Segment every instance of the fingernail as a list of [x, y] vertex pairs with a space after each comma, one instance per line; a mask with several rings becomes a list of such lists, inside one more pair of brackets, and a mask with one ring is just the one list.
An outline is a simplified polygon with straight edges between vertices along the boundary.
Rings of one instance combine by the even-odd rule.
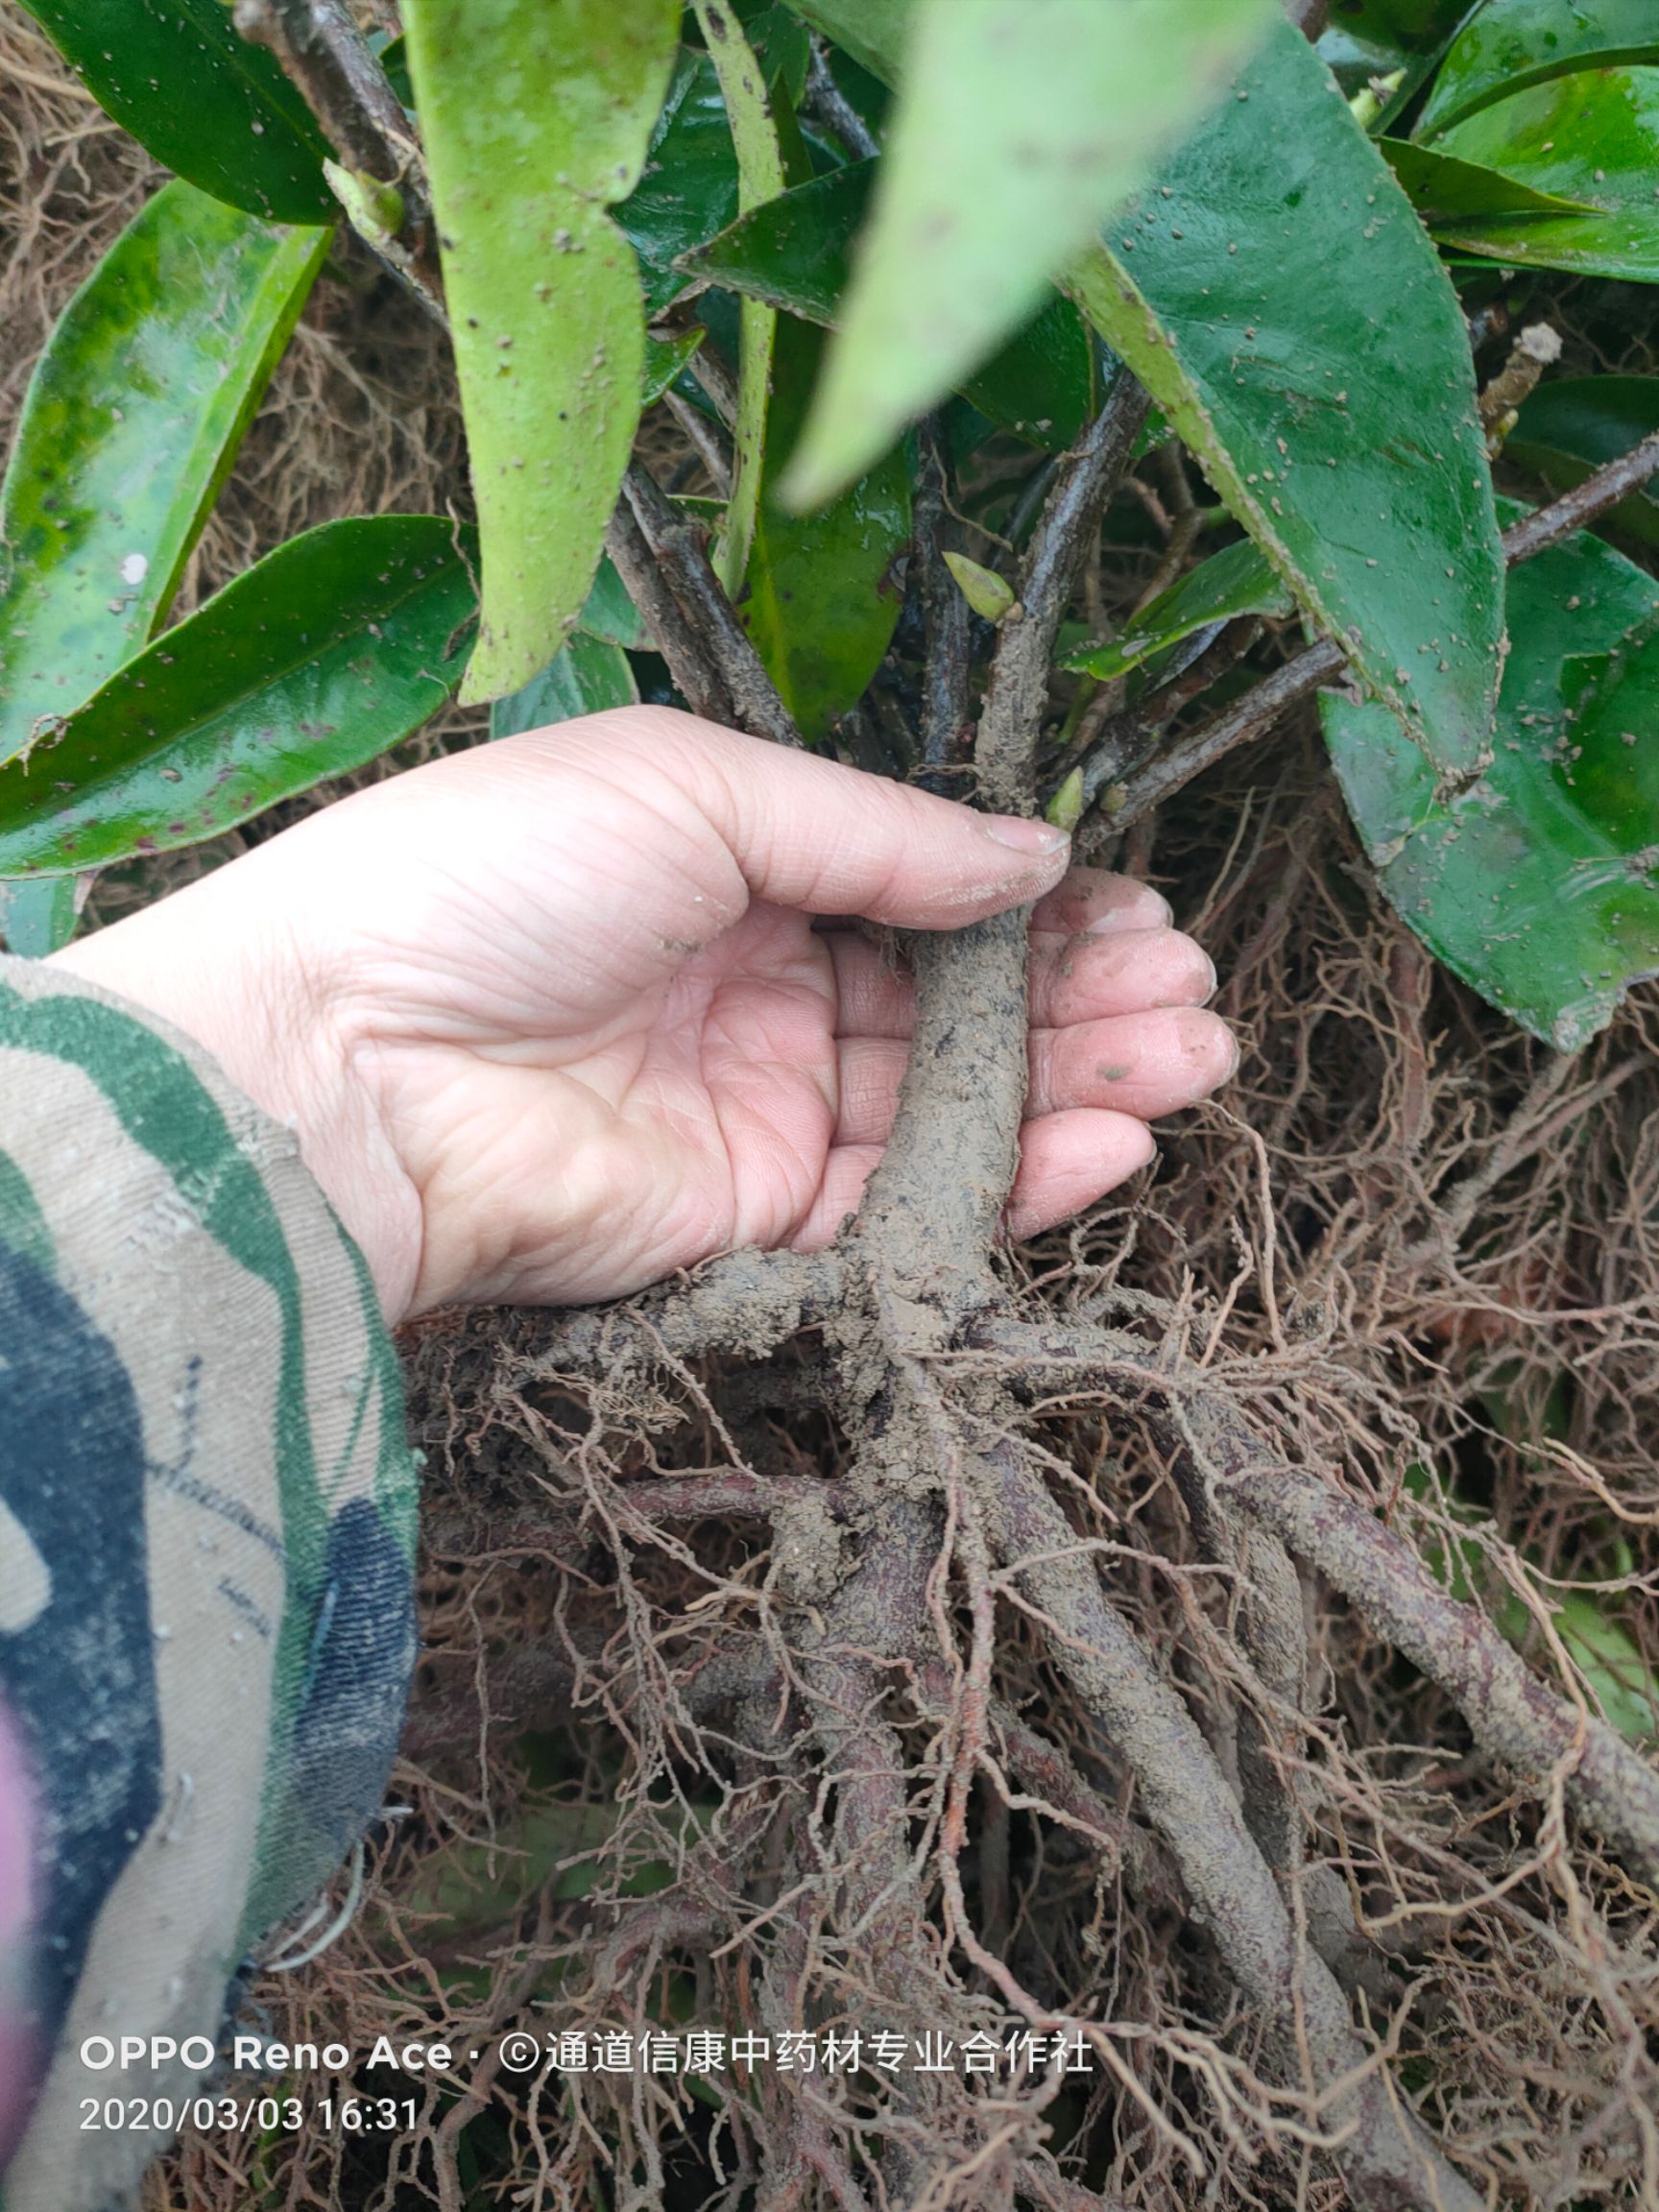
[[1057, 853], [1070, 842], [1068, 832], [1046, 822], [1022, 817], [991, 816], [986, 818], [983, 825], [986, 835], [1000, 845], [1023, 854], [1044, 856]]

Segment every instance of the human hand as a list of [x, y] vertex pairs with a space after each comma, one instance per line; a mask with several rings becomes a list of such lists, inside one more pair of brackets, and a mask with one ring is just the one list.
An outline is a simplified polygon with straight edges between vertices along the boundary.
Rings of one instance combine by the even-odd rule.
[[746, 1245], [820, 1247], [853, 1210], [892, 1126], [911, 1020], [910, 986], [856, 930], [813, 928], [818, 913], [946, 929], [1032, 900], [1030, 1099], [1009, 1227], [1023, 1236], [1082, 1209], [1143, 1165], [1155, 1148], [1145, 1121], [1194, 1102], [1231, 1074], [1237, 1055], [1225, 1024], [1201, 1009], [1214, 973], [1156, 893], [1123, 878], [1066, 867], [1066, 844], [1039, 824], [994, 820], [927, 794], [750, 739], [668, 709], [633, 709], [583, 719], [446, 757], [345, 799], [182, 891], [70, 948], [58, 962], [168, 1018], [204, 1045], [252, 1098], [299, 1129], [303, 1154], [368, 1259], [392, 1319], [456, 1300], [567, 1303], [617, 1296], [719, 1252]]

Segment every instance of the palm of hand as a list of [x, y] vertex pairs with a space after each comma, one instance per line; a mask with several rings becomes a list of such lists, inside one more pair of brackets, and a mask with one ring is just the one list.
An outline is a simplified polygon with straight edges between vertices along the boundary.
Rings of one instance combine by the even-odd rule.
[[[494, 977], [487, 1000], [472, 983], [459, 994], [474, 1009], [469, 1027], [406, 1021], [375, 1037], [373, 1079], [388, 1108], [412, 1134], [404, 1158], [431, 1218], [498, 1225], [504, 1241], [457, 1256], [477, 1297], [573, 1301], [628, 1291], [727, 1248], [823, 1241], [853, 1203], [873, 1157], [866, 1147], [838, 1145], [837, 987], [830, 952], [805, 916], [757, 902], [704, 948], [673, 935], [563, 973], [549, 947]], [[428, 1252], [428, 1267], [449, 1272], [450, 1258]]]
[[945, 929], [1032, 900], [1030, 1092], [1009, 1227], [1024, 1236], [1091, 1203], [1152, 1156], [1146, 1120], [1198, 1099], [1230, 1073], [1235, 1055], [1225, 1025], [1199, 1009], [1214, 974], [1154, 892], [1114, 877], [1072, 870], [1051, 835], [655, 709], [592, 717], [442, 759], [328, 807], [196, 884], [70, 949], [60, 960], [189, 1029], [254, 1099], [299, 1130], [305, 1157], [364, 1250], [394, 1317], [457, 1299], [575, 1302], [617, 1295], [736, 1245], [824, 1244], [853, 1209], [892, 1128], [914, 1014], [908, 983], [863, 935], [809, 917], [861, 915], [901, 927]]

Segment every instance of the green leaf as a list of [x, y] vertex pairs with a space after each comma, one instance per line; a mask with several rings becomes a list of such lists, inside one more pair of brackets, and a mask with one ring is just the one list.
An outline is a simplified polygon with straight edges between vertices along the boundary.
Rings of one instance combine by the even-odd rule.
[[617, 645], [579, 630], [545, 668], [518, 692], [494, 702], [491, 711], [491, 737], [495, 739], [577, 718], [587, 714], [637, 703], [638, 692], [626, 653]]
[[1576, 274], [1659, 283], [1659, 204], [1653, 180], [1659, 172], [1659, 68], [1626, 68], [1591, 71], [1552, 79], [1473, 112], [1436, 139], [1436, 149], [1497, 170], [1528, 186], [1571, 199], [1595, 212], [1543, 218], [1446, 223], [1437, 228], [1444, 244], [1514, 266], [1557, 268]]
[[1480, 764], [1488, 744], [1503, 627], [1502, 563], [1464, 321], [1450, 280], [1399, 186], [1302, 36], [1283, 20], [1208, 124], [1162, 167], [1157, 182], [1109, 233], [1109, 247], [1075, 271], [1071, 288], [1098, 328], [1151, 391], [1221, 495], [1313, 622], [1341, 642], [1368, 688], [1393, 703], [1440, 771], [1460, 775]]
[[781, 0], [773, 1], [746, 23], [746, 36], [762, 67], [767, 86], [777, 87], [791, 109], [799, 107], [804, 95], [812, 57], [809, 36], [798, 14]]
[[689, 279], [677, 264], [680, 257], [726, 228], [739, 212], [736, 156], [716, 73], [708, 56], [682, 50], [674, 68], [664, 103], [651, 138], [641, 180], [613, 218], [633, 245], [639, 264], [647, 314], [656, 317], [686, 289]]
[[[821, 325], [833, 325], [850, 272], [852, 241], [865, 214], [879, 161], [856, 162], [792, 188], [741, 218], [683, 258], [687, 271]], [[963, 393], [994, 421], [1051, 450], [1065, 450], [1074, 442], [1094, 409], [1094, 346], [1074, 306], [1051, 293], [1034, 317], [963, 385]]]
[[1567, 1652], [1591, 1688], [1608, 1724], [1631, 1742], [1649, 1743], [1659, 1736], [1659, 1676], [1628, 1631], [1603, 1611], [1604, 1600], [1591, 1592], [1569, 1592], [1553, 1616], [1554, 1626]]
[[[1540, 385], [1523, 405], [1504, 448], [1506, 456], [1538, 472], [1559, 491], [1573, 489], [1596, 469], [1628, 451], [1659, 427], [1659, 377], [1595, 376], [1552, 380]], [[1599, 517], [1590, 527], [1599, 532], [1620, 532], [1651, 545], [1659, 544], [1659, 477]]]
[[335, 209], [320, 165], [331, 150], [310, 112], [271, 54], [240, 38], [224, 0], [21, 0], [106, 111], [165, 166], [230, 206], [278, 222], [312, 225], [329, 221]]
[[799, 434], [825, 344], [821, 331], [804, 323], [790, 320], [778, 326], [774, 384], [764, 437], [768, 469], [739, 614], [804, 737], [813, 743], [862, 695], [888, 649], [902, 599], [892, 576], [893, 564], [911, 534], [909, 466], [902, 449], [880, 461], [865, 478], [818, 512], [803, 517], [780, 507], [771, 489]]
[[273, 552], [121, 669], [55, 733], [0, 771], [0, 876], [58, 874], [200, 842], [252, 816], [276, 801], [364, 764], [416, 730], [449, 695], [465, 667], [464, 638], [477, 601], [452, 523], [437, 517], [393, 516], [333, 522], [303, 534]]
[[19, 958], [44, 958], [71, 942], [76, 925], [82, 878], [72, 876], [0, 882], [0, 936], [9, 951]]
[[324, 228], [282, 230], [220, 204], [183, 182], [171, 182], [145, 204], [64, 310], [33, 373], [0, 498], [0, 760], [21, 750], [43, 720], [73, 710], [145, 641], [168, 609], [180, 572], [305, 299], [331, 235]]
[[646, 335], [645, 363], [641, 405], [646, 408], [655, 403], [675, 381], [701, 349], [706, 333], [700, 325], [665, 339], [648, 331]]
[[1292, 612], [1292, 598], [1256, 546], [1248, 541], [1224, 548], [1186, 574], [1134, 615], [1118, 637], [1067, 659], [1065, 667], [1105, 680], [1117, 678], [1199, 630], [1250, 613], [1283, 615]]
[[902, 426], [971, 374], [1035, 310], [1049, 280], [1085, 247], [1100, 223], [1139, 184], [1168, 139], [1218, 93], [1230, 71], [1278, 12], [1275, 0], [917, 0], [904, 63], [904, 85], [836, 344], [786, 492], [801, 506], [827, 497], [888, 447]]
[[791, 0], [798, 13], [842, 47], [856, 62], [884, 84], [896, 84], [900, 60], [916, 0]]
[[1577, 70], [1659, 60], [1659, 23], [1651, 0], [1486, 0], [1450, 48], [1422, 114], [1417, 135], [1433, 138], [1461, 117], [1531, 85]]
[[1659, 719], [1659, 646], [1652, 639], [1608, 659], [1659, 613], [1659, 583], [1601, 542], [1581, 534], [1509, 571], [1508, 612], [1512, 649], [1504, 671], [1493, 761], [1481, 781], [1455, 800], [1436, 799], [1431, 772], [1385, 709], [1328, 695], [1322, 701], [1326, 736], [1348, 805], [1391, 903], [1443, 962], [1492, 1004], [1561, 1051], [1575, 1050], [1606, 1024], [1629, 982], [1659, 971], [1659, 784], [1651, 737]]
[[607, 211], [637, 181], [676, 53], [678, 0], [566, 0], [550, 11], [541, 0], [406, 0], [404, 28], [430, 173], [479, 520], [482, 566], [481, 630], [463, 693], [476, 701], [517, 689], [552, 657], [574, 623], [590, 584], [637, 422], [644, 366], [644, 325], [635, 256]]
[[645, 649], [651, 644], [645, 626], [617, 572], [608, 557], [601, 560], [594, 581], [578, 621], [578, 633], [629, 649]]
[[1376, 142], [1420, 217], [1430, 225], [1469, 219], [1510, 218], [1516, 216], [1593, 213], [1586, 204], [1545, 193], [1514, 178], [1406, 140], [1382, 137]]

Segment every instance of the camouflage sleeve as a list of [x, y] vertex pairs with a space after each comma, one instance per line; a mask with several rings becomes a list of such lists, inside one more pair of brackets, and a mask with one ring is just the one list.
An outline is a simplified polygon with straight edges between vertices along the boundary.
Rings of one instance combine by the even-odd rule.
[[228, 1988], [254, 1946], [318, 1891], [380, 1806], [416, 1647], [411, 1599], [417, 1468], [405, 1437], [398, 1372], [366, 1265], [301, 1161], [295, 1137], [257, 1112], [188, 1041], [77, 979], [28, 962], [0, 958], [0, 2165], [6, 2212], [100, 2212], [124, 2202], [156, 2138], [80, 2130], [79, 2099], [132, 2088], [184, 2100], [201, 2076], [165, 2066], [134, 2084], [82, 2063], [88, 2036], [219, 2037]]

